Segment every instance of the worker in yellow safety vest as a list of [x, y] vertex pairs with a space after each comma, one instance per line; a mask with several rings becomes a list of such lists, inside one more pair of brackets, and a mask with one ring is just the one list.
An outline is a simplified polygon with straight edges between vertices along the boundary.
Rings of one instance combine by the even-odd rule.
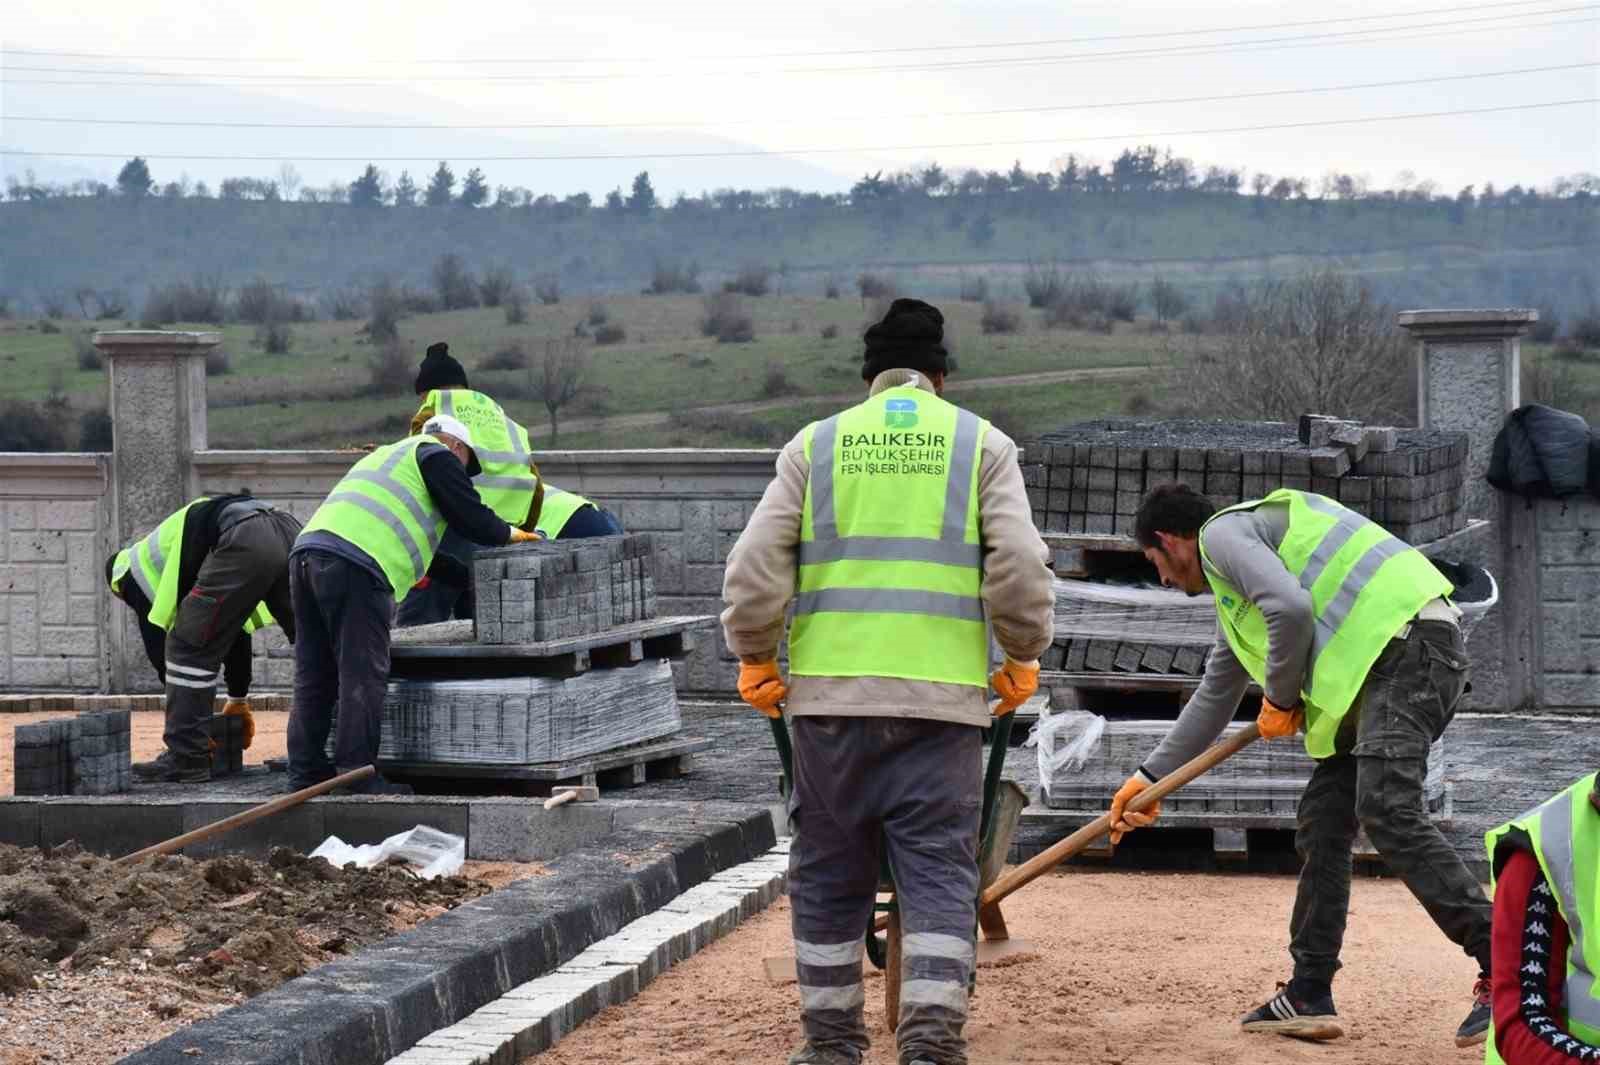
[[278, 623], [292, 643], [295, 637], [288, 582], [288, 555], [301, 526], [292, 515], [242, 493], [198, 498], [167, 517], [154, 530], [106, 560], [106, 581], [112, 593], [135, 611], [149, 661], [165, 688], [164, 752], [153, 760], [133, 764], [133, 773], [141, 779], [198, 783], [210, 780], [210, 739], [206, 724], [213, 712], [218, 675], [225, 668], [228, 696], [223, 713], [244, 718], [246, 748], [253, 742], [254, 722], [246, 701], [251, 685], [251, 632]]
[[1199, 687], [1168, 734], [1112, 799], [1113, 840], [1154, 820], [1158, 811], [1128, 812], [1127, 801], [1217, 740], [1252, 681], [1265, 693], [1257, 725], [1267, 741], [1305, 732], [1305, 748], [1317, 764], [1299, 803], [1296, 847], [1303, 861], [1291, 924], [1292, 980], [1242, 1020], [1243, 1030], [1325, 1040], [1343, 1034], [1331, 994], [1348, 916], [1353, 842], [1361, 829], [1449, 939], [1479, 965], [1472, 1005], [1454, 1038], [1460, 1047], [1483, 1042], [1490, 1022], [1490, 908], [1477, 880], [1426, 813], [1423, 790], [1430, 746], [1446, 729], [1466, 684], [1468, 664], [1458, 609], [1447, 599], [1454, 587], [1426, 557], [1365, 517], [1323, 496], [1287, 488], [1220, 511], [1210, 500], [1183, 484], [1152, 489], [1135, 515], [1136, 539], [1166, 585], [1196, 596], [1209, 591], [1215, 598], [1219, 630]]
[[[620, 534], [621, 526], [612, 515], [582, 497], [555, 488], [540, 477], [532, 452], [528, 431], [487, 394], [470, 389], [465, 369], [442, 342], [429, 346], [413, 385], [421, 403], [410, 424], [413, 435], [436, 413], [459, 419], [473, 435], [481, 471], [471, 479], [484, 504], [509, 524], [537, 533], [545, 539], [565, 539]], [[407, 594], [397, 610], [396, 625], [405, 627], [474, 616], [470, 574], [474, 546], [470, 540], [447, 530], [428, 573]]]
[[1596, 983], [1596, 959], [1600, 959], [1600, 799], [1596, 774], [1590, 773], [1545, 803], [1485, 835], [1493, 883], [1493, 1024], [1485, 1054], [1486, 1065], [1575, 1065], [1600, 1061], [1600, 989]]
[[[381, 738], [382, 712], [389, 667], [390, 627], [395, 605], [427, 571], [447, 530], [453, 529], [472, 542], [488, 546], [535, 540], [537, 535], [509, 525], [483, 504], [469, 477], [480, 469], [470, 429], [453, 417], [437, 414], [424, 425], [422, 433], [376, 449], [356, 463], [318, 508], [295, 543], [290, 559], [290, 579], [297, 632], [294, 703], [287, 735], [289, 786], [295, 790], [377, 761]], [[358, 790], [381, 792], [398, 788], [376, 777]], [[334, 730], [334, 755], [331, 763], [324, 748]]]
[[[723, 626], [729, 648], [741, 658], [739, 694], [761, 713], [777, 719], [786, 703], [794, 756], [790, 809], [793, 831], [789, 876], [804, 1041], [792, 1065], [854, 1065], [869, 1044], [863, 1020], [863, 931], [870, 927], [883, 847], [895, 875], [905, 954], [896, 1042], [901, 1062], [964, 1063], [967, 988], [974, 961], [978, 870], [976, 858], [982, 787], [981, 730], [992, 720], [986, 692], [991, 682], [1001, 699], [993, 713], [1009, 713], [1036, 691], [1040, 653], [1052, 642], [1054, 597], [1045, 548], [1034, 527], [1014, 443], [985, 420], [941, 398], [949, 363], [940, 311], [919, 300], [899, 299], [865, 335], [865, 402], [804, 428], [780, 453], [774, 478], [730, 554], [725, 576]], [[790, 602], [789, 680], [785, 683], [776, 658]], [[1007, 659], [991, 679], [986, 619]]]

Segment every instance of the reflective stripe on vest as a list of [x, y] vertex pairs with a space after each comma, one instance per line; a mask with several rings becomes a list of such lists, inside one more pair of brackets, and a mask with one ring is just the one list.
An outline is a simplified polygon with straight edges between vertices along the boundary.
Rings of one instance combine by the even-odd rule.
[[[1514, 849], [1528, 849], [1536, 859], [1570, 932], [1562, 1009], [1559, 1013], [1573, 1037], [1600, 1046], [1600, 1003], [1593, 967], [1600, 954], [1600, 835], [1600, 815], [1590, 801], [1597, 775], [1591, 774], [1529, 812], [1485, 834], [1492, 879], [1496, 878], [1504, 856]], [[1492, 1065], [1501, 1065], [1491, 1029], [1485, 1060]]]
[[[210, 497], [200, 497], [170, 515], [148, 534], [117, 554], [112, 567], [111, 588], [120, 595], [121, 581], [131, 576], [152, 606], [146, 620], [169, 632], [176, 619], [179, 606], [177, 592], [180, 577], [183, 536], [189, 510]], [[264, 603], [258, 603], [242, 627], [246, 633], [275, 624], [276, 620]]]
[[585, 506], [593, 505], [591, 501], [575, 493], [557, 488], [546, 482], [544, 495], [535, 529], [547, 539], [556, 539], [574, 514]]
[[415, 436], [377, 449], [362, 459], [341, 480], [304, 527], [303, 533], [326, 530], [359, 548], [376, 561], [389, 580], [397, 601], [427, 572], [447, 524], [428, 493], [415, 456], [423, 444], [441, 445], [430, 436]]
[[[1314, 615], [1313, 639], [1302, 692], [1307, 714], [1306, 750], [1314, 759], [1332, 756], [1339, 723], [1358, 695], [1370, 669], [1389, 641], [1429, 600], [1449, 594], [1454, 586], [1418, 551], [1394, 537], [1376, 523], [1323, 496], [1281, 488], [1264, 498], [1222, 510], [1211, 519], [1273, 503], [1287, 503], [1290, 514], [1289, 527], [1276, 553], [1311, 597]], [[1215, 596], [1220, 627], [1236, 657], [1257, 684], [1266, 684], [1267, 630], [1264, 615], [1218, 572], [1204, 552], [1204, 526], [1199, 539], [1205, 574]]]
[[431, 403], [437, 413], [457, 418], [469, 429], [473, 440], [473, 450], [482, 471], [471, 480], [483, 503], [509, 524], [520, 527], [527, 518], [537, 481], [530, 467], [531, 447], [526, 429], [515, 421], [490, 396], [468, 389], [446, 389], [431, 391], [424, 400], [424, 409]]
[[986, 422], [926, 391], [904, 386], [881, 392], [864, 403], [806, 428], [810, 469], [803, 507], [795, 617], [789, 640], [792, 674], [828, 676], [877, 676], [981, 686], [987, 683], [988, 646], [981, 595], [982, 546], [979, 541], [975, 482]]

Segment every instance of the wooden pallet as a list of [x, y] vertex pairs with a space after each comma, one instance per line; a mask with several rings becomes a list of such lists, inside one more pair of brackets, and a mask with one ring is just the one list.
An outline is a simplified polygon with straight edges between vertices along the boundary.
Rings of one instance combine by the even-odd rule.
[[714, 615], [657, 618], [578, 637], [521, 644], [481, 644], [473, 642], [395, 643], [391, 646], [391, 677], [411, 679], [460, 679], [517, 676], [573, 676], [595, 669], [621, 667], [649, 659], [681, 660], [696, 648], [696, 630], [710, 629], [716, 622]]
[[563, 761], [520, 765], [495, 765], [381, 760], [378, 766], [384, 775], [402, 779], [420, 778], [474, 782], [513, 782], [550, 787], [568, 784], [596, 786], [606, 790], [642, 784], [648, 781], [676, 779], [690, 771], [693, 755], [714, 746], [712, 739], [693, 737], [674, 737]]

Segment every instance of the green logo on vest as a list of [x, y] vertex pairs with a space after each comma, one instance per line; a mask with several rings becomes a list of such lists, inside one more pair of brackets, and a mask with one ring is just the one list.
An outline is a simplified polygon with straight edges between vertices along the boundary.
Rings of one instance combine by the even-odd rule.
[[887, 401], [885, 411], [885, 428], [902, 430], [912, 428], [918, 424], [917, 403], [912, 399], [892, 399]]

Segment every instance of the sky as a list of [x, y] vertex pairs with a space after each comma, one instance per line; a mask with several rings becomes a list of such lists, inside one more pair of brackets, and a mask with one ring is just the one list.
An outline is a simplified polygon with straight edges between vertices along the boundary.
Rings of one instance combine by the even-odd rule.
[[[553, 3], [278, 0], [266, 5], [9, 0], [0, 26], [0, 149], [48, 154], [0, 156], [0, 171], [50, 180], [111, 179], [128, 156], [144, 154], [157, 181], [276, 175], [288, 164], [307, 186], [351, 181], [369, 159], [392, 178], [405, 169], [419, 182], [443, 159], [459, 174], [480, 165], [491, 184], [596, 196], [647, 169], [659, 193], [778, 185], [841, 192], [864, 173], [940, 163], [947, 170], [1055, 167], [1068, 153], [1100, 162], [1135, 144], [1153, 143], [1197, 162], [1317, 179], [1331, 170], [1358, 174], [1376, 188], [1429, 180], [1448, 193], [1468, 184], [1540, 184], [1600, 166], [1600, 0], [1267, 2], [883, 3], [617, 2]], [[282, 128], [354, 124], [446, 126], [441, 129]], [[1400, 115], [1481, 112], [1379, 121]], [[234, 125], [159, 126], [154, 121]]]

